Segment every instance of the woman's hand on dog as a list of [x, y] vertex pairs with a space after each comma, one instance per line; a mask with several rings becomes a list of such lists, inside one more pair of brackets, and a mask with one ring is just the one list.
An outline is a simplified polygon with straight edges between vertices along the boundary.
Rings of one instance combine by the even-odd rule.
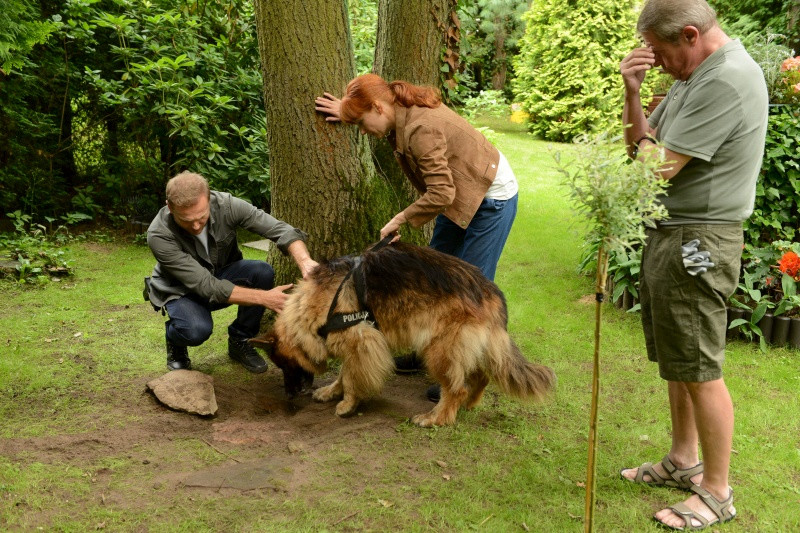
[[387, 223], [380, 231], [380, 238], [381, 240], [391, 234], [396, 234], [395, 238], [390, 242], [394, 242], [400, 239], [399, 233], [397, 233], [401, 225], [407, 222], [404, 212], [400, 212]]

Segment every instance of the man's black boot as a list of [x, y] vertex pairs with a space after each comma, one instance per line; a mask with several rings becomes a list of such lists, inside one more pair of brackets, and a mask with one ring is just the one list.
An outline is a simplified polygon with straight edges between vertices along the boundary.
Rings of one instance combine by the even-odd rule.
[[234, 360], [238, 362], [251, 372], [256, 373], [261, 373], [267, 371], [267, 363], [245, 339], [229, 338], [229, 356]]
[[177, 346], [167, 340], [166, 344], [167, 354], [167, 366], [169, 370], [178, 370], [182, 369], [189, 370], [191, 369], [191, 362], [188, 356], [188, 351], [186, 346]]
[[394, 357], [395, 371], [398, 374], [416, 374], [421, 372], [423, 368], [422, 362], [415, 352], [412, 352], [408, 354]]

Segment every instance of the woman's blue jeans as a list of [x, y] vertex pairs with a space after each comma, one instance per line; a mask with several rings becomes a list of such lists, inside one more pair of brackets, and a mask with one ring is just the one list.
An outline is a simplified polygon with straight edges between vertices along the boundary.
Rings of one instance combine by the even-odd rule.
[[517, 212], [518, 195], [514, 195], [511, 199], [505, 200], [484, 199], [475, 215], [467, 228], [462, 228], [443, 215], [437, 216], [430, 246], [437, 250], [457, 257], [479, 268], [487, 279], [494, 281], [497, 265]]
[[[166, 340], [176, 346], [199, 346], [209, 338], [213, 330], [212, 312], [229, 306], [231, 304], [211, 304], [206, 300], [195, 294], [188, 294], [180, 298], [167, 302], [164, 306], [169, 316], [166, 325]], [[274, 269], [264, 261], [250, 260], [241, 260], [230, 264], [221, 270], [215, 277], [231, 281], [238, 286], [268, 290], [274, 287]], [[247, 306], [239, 305], [236, 319], [228, 328], [229, 338], [246, 339], [256, 336], [259, 332], [260, 324], [265, 308], [261, 306]]]

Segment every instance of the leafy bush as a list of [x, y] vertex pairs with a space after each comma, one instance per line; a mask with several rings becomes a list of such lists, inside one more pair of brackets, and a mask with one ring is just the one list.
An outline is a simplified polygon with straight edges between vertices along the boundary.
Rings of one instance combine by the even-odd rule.
[[[800, 13], [796, 0], [709, 0], [709, 2], [716, 11], [722, 27], [730, 36], [744, 36], [758, 32], [766, 34], [772, 33], [786, 35], [790, 46], [796, 46], [800, 37], [800, 28], [797, 24], [797, 17]], [[750, 44], [745, 36], [742, 40], [745, 45]]]
[[0, 12], [0, 73], [26, 67], [30, 64], [27, 56], [35, 45], [45, 42], [55, 27], [52, 21], [42, 21], [36, 20], [36, 13], [33, 7], [35, 3], [31, 0], [4, 0], [3, 8]]
[[521, 16], [528, 10], [529, 0], [477, 0], [469, 2], [459, 2], [459, 17], [462, 22], [463, 37], [460, 44], [463, 58], [470, 80], [475, 91], [493, 90], [506, 92], [510, 97], [508, 82], [511, 78], [512, 61], [519, 51], [519, 40], [522, 36], [525, 26]]
[[205, 174], [213, 187], [236, 194], [266, 208], [269, 196], [269, 172], [265, 128], [265, 114], [253, 10], [251, 1], [229, 3], [171, 0], [103, 2], [74, 0], [42, 4], [41, 16], [58, 28], [46, 46], [36, 48], [29, 57], [30, 68], [7, 77], [0, 95], [0, 199], [6, 209], [19, 209], [38, 218], [62, 216], [67, 211], [76, 210], [89, 215], [150, 216], [163, 204], [164, 181], [181, 170], [191, 169]]
[[515, 64], [517, 76], [513, 83], [514, 93], [530, 116], [529, 128], [535, 134], [552, 141], [568, 141], [581, 134], [593, 131], [604, 131], [617, 126], [622, 106], [622, 81], [618, 72], [621, 59], [638, 44], [635, 34], [636, 14], [632, 0], [600, 0], [593, 2], [573, 2], [565, 0], [534, 0], [529, 11], [523, 16], [527, 26]]
[[800, 218], [800, 106], [777, 106], [771, 108], [768, 123], [764, 158], [757, 188], [753, 215], [744, 224], [746, 241], [755, 246], [763, 246], [775, 241], [790, 241], [798, 239], [797, 222]]
[[378, 11], [377, 0], [348, 0], [348, 5], [350, 23], [355, 56], [356, 70], [358, 75], [371, 72], [374, 58], [374, 52], [376, 40]]
[[[93, 32], [118, 43], [109, 48], [113, 71], [86, 68], [83, 78], [100, 108], [111, 109], [118, 122], [118, 142], [126, 159], [139, 158], [147, 172], [161, 177], [161, 182], [182, 170], [191, 169], [205, 175], [213, 187], [244, 197], [258, 204], [265, 204], [268, 193], [268, 163], [264, 127], [265, 114], [252, 8], [250, 2], [226, 7], [215, 3], [186, 7], [174, 2], [141, 3], [125, 1], [121, 12], [97, 12], [89, 22]], [[68, 19], [65, 26], [69, 27], [80, 20]]]
[[15, 233], [0, 233], [0, 278], [11, 278], [23, 285], [41, 286], [52, 280], [58, 280], [73, 275], [74, 271], [65, 251], [61, 247], [69, 235], [67, 230], [62, 226], [49, 234], [45, 226], [33, 222], [30, 216], [18, 211], [7, 215], [14, 225]]
[[478, 115], [503, 116], [508, 115], [510, 107], [508, 102], [501, 91], [497, 90], [480, 91], [476, 96], [466, 98], [463, 105], [460, 109], [468, 119], [474, 118]]
[[784, 44], [785, 36], [778, 34], [757, 32], [746, 36], [747, 43], [746, 47], [748, 52], [754, 60], [762, 69], [769, 93], [770, 103], [790, 103], [784, 101], [788, 87], [785, 81], [786, 77], [782, 71], [783, 64], [792, 54], [792, 50]]

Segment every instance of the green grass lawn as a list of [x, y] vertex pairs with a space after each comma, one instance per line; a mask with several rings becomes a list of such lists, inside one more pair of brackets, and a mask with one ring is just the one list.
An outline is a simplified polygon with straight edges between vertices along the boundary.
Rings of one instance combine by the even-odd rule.
[[[497, 282], [508, 298], [510, 332], [528, 358], [552, 367], [558, 376], [557, 392], [549, 402], [530, 406], [490, 392], [474, 412], [461, 412], [456, 426], [425, 431], [397, 418], [388, 432], [357, 431], [336, 434], [306, 462], [307, 478], [300, 490], [198, 493], [160, 481], [141, 457], [159, 452], [175, 459], [160, 466], [186, 471], [229, 461], [204, 443], [190, 415], [174, 413], [176, 433], [129, 444], [109, 455], [93, 438], [121, 427], [148, 427], [142, 383], [164, 372], [163, 319], [141, 300], [142, 280], [154, 263], [147, 247], [126, 243], [73, 243], [68, 248], [77, 268], [75, 277], [37, 289], [23, 289], [7, 283], [0, 286], [0, 325], [0, 530], [111, 531], [582, 531], [594, 326], [593, 280], [575, 274], [582, 247], [581, 221], [574, 218], [552, 164], [551, 146], [527, 135], [520, 127], [498, 119], [486, 121], [520, 181], [519, 213], [499, 266]], [[731, 479], [736, 495], [738, 518], [718, 531], [800, 531], [800, 353], [785, 348], [759, 352], [757, 345], [734, 340], [727, 348], [726, 378], [737, 411]], [[595, 524], [597, 531], [658, 531], [650, 517], [660, 508], [685, 498], [682, 492], [628, 485], [619, 479], [619, 469], [662, 458], [670, 444], [666, 387], [646, 358], [638, 317], [605, 305], [603, 313]], [[224, 324], [233, 310], [224, 310], [213, 338], [191, 355], [218, 383], [246, 389], [257, 380], [226, 361]], [[283, 453], [287, 444], [276, 434], [268, 447], [232, 447], [224, 453], [241, 461]], [[66, 440], [97, 451], [76, 457], [49, 451]], [[366, 424], [374, 413], [336, 424]], [[443, 480], [437, 461], [445, 463], [452, 476]], [[250, 259], [262, 255], [247, 249]], [[569, 152], [567, 144], [552, 147]]]

